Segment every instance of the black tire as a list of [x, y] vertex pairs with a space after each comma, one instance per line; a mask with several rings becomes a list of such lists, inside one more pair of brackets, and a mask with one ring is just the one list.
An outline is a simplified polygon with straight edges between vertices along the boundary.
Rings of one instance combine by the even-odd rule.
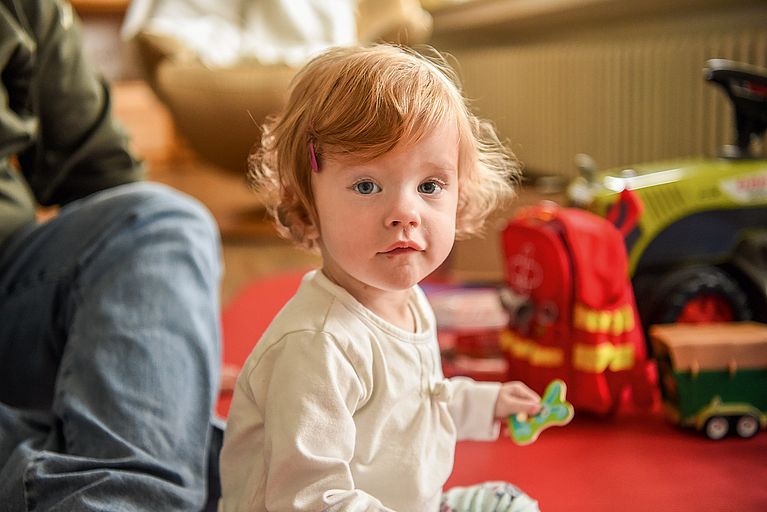
[[747, 296], [735, 280], [719, 268], [711, 266], [696, 266], [676, 269], [666, 272], [658, 281], [652, 292], [652, 298], [642, 307], [646, 312], [642, 319], [644, 327], [655, 324], [668, 323], [673, 323], [678, 320], [684, 308], [691, 300], [708, 294], [717, 296], [728, 304], [733, 314], [732, 321], [744, 321], [753, 319]]

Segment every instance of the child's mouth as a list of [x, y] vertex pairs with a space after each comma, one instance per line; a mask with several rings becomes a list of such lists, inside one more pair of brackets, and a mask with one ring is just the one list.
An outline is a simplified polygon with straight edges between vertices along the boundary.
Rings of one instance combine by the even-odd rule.
[[423, 249], [421, 245], [416, 242], [412, 241], [398, 241], [391, 245], [385, 250], [379, 254], [392, 255], [408, 254], [416, 252], [421, 252]]
[[409, 247], [399, 247], [385, 252], [384, 254], [388, 255], [397, 256], [395, 255], [407, 254], [417, 252], [417, 250], [413, 248]]

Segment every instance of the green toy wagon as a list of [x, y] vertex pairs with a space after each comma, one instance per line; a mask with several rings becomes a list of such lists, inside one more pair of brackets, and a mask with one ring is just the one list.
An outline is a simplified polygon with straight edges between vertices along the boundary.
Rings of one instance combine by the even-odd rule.
[[698, 429], [711, 439], [718, 440], [732, 433], [744, 438], [754, 437], [761, 428], [767, 427], [767, 325], [753, 322], [738, 322], [734, 323], [653, 325], [650, 330], [650, 339], [657, 359], [661, 394], [666, 415], [673, 423]]

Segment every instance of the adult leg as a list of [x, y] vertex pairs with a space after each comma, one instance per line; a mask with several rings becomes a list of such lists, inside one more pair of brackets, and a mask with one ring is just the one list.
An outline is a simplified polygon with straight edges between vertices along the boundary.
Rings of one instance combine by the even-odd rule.
[[[218, 289], [220, 277], [220, 247], [216, 227], [208, 213], [195, 201], [158, 184], [138, 183], [98, 193], [63, 208], [54, 220], [14, 238], [3, 250], [0, 265], [0, 402], [4, 402], [0, 425], [0, 452], [9, 455], [0, 461], [0, 497], [23, 495], [25, 510], [201, 510], [205, 501], [210, 418], [217, 389], [220, 359]], [[48, 419], [30, 420], [29, 409], [49, 411]], [[20, 440], [19, 432], [30, 434]]]

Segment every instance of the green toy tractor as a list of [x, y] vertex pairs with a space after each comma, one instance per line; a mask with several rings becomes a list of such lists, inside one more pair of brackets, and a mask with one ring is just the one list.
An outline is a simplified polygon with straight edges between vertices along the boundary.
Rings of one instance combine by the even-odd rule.
[[736, 144], [724, 147], [720, 158], [699, 158], [639, 165], [629, 168], [597, 173], [586, 165], [579, 165], [583, 175], [572, 182], [567, 191], [568, 202], [610, 219], [624, 234], [629, 260], [629, 266], [640, 315], [645, 329], [653, 324], [677, 322], [767, 321], [767, 158], [758, 150], [767, 126], [767, 69], [721, 59], [713, 59], [706, 62], [705, 78], [725, 91], [734, 108], [736, 129]]

